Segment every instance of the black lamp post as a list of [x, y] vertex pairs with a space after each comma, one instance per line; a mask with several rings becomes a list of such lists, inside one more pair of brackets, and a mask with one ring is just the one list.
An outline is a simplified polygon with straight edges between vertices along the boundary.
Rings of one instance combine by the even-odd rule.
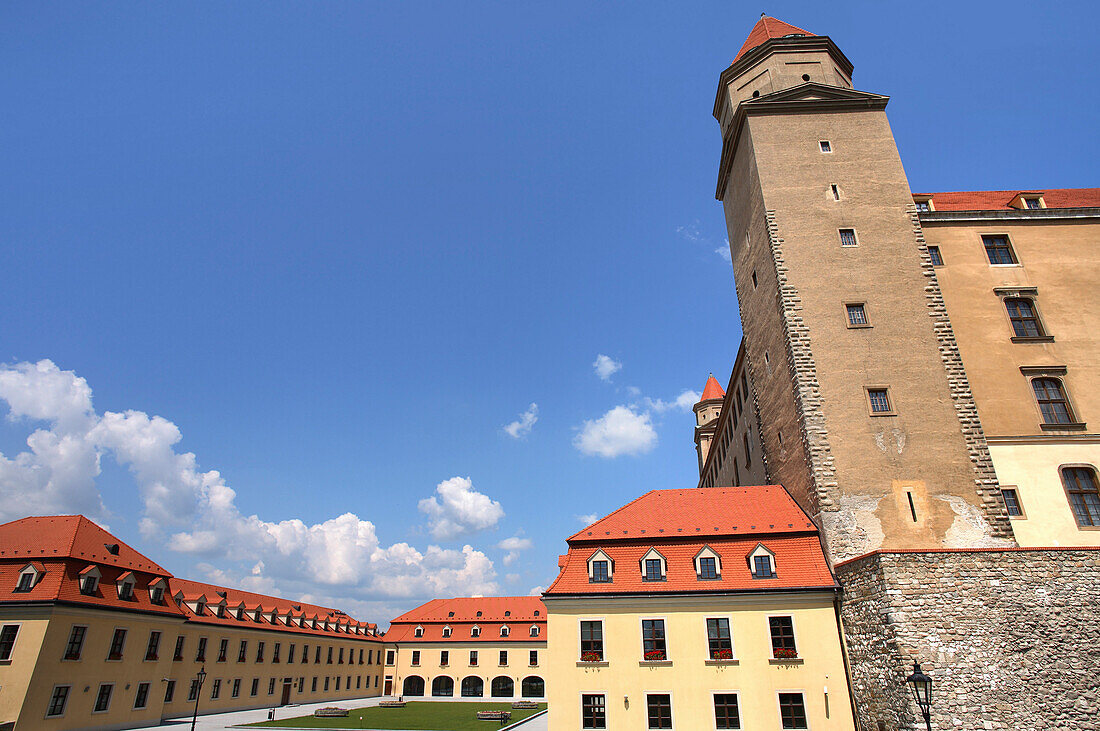
[[906, 679], [911, 689], [925, 722], [927, 731], [931, 731], [930, 714], [932, 678], [921, 671], [920, 664], [914, 661], [914, 672]]
[[199, 701], [201, 694], [202, 687], [206, 677], [205, 667], [203, 664], [196, 676], [196, 679], [198, 684], [195, 699], [195, 705], [191, 727], [191, 731], [195, 731]]

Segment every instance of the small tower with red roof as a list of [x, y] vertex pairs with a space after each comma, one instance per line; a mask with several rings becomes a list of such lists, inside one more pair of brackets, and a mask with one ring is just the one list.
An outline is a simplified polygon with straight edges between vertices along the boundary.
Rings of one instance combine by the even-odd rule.
[[711, 372], [706, 383], [700, 399], [693, 407], [696, 417], [696, 426], [694, 434], [700, 473], [706, 460], [715, 432], [726, 392]]

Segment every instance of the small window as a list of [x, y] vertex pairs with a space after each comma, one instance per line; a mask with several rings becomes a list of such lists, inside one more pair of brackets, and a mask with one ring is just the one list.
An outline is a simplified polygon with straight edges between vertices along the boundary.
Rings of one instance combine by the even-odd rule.
[[757, 275], [755, 269], [751, 272], [751, 279], [754, 291], [758, 286], [758, 282]]
[[233, 680], [231, 692], [231, 698], [238, 698], [240, 695], [240, 691], [241, 679], [238, 678]]
[[176, 642], [174, 650], [173, 661], [177, 662], [183, 660], [183, 653], [185, 637], [183, 636], [178, 636]]
[[739, 716], [738, 699], [737, 694], [729, 693], [714, 693], [714, 705], [716, 728], [720, 730], [727, 729], [740, 729], [741, 727]]
[[892, 414], [892, 408], [888, 394], [888, 389], [884, 388], [869, 388], [867, 391], [872, 414]]
[[70, 686], [55, 686], [48, 705], [46, 715], [48, 717], [58, 717], [63, 716], [67, 702]]
[[471, 630], [471, 637], [479, 637], [480, 635], [480, 627], [474, 626]]
[[469, 654], [469, 666], [478, 666], [478, 651], [472, 649]]
[[98, 577], [91, 575], [87, 575], [81, 579], [80, 590], [83, 595], [95, 595], [98, 587]]
[[928, 250], [932, 265], [936, 267], [943, 266], [944, 264], [939, 246], [928, 246]]
[[449, 663], [449, 651], [443, 649], [440, 653], [440, 666], [447, 666]]
[[0, 662], [6, 662], [11, 660], [16, 639], [19, 629], [19, 625], [11, 624], [0, 627]]
[[646, 559], [644, 563], [644, 581], [661, 581], [665, 579], [662, 571], [662, 560], [654, 558], [652, 559]]
[[603, 660], [602, 621], [597, 620], [593, 621], [580, 621], [580, 638], [581, 662], [598, 662]]
[[107, 659], [115, 661], [122, 659], [127, 630], [123, 629], [115, 629], [112, 638]]
[[412, 651], [411, 663], [414, 667], [420, 665], [421, 651], [417, 650]]
[[865, 305], [862, 303], [852, 303], [846, 305], [847, 320], [849, 328], [860, 328], [869, 326], [869, 322], [866, 314]]
[[592, 583], [605, 583], [610, 581], [609, 566], [609, 562], [605, 560], [597, 560], [592, 562]]
[[173, 701], [176, 682], [177, 681], [169, 679], [171, 680], [167, 680], [165, 687], [164, 703], [170, 703]]
[[507, 666], [508, 662], [508, 654], [506, 650], [500, 650], [498, 658], [498, 664], [501, 666]]
[[802, 693], [779, 693], [779, 701], [782, 729], [808, 729], [806, 712]]
[[221, 679], [219, 678], [213, 681], [211, 692], [211, 699], [214, 700], [218, 699], [220, 695], [221, 683]]
[[533, 667], [538, 665], [538, 650], [529, 650], [529, 666]]
[[754, 578], [775, 578], [773, 567], [772, 556], [766, 555], [757, 555], [753, 557], [753, 574]]
[[540, 633], [540, 628], [536, 625], [532, 625], [530, 628], [530, 637], [538, 637]]
[[482, 617], [483, 613], [480, 609], [476, 613], [476, 617], [478, 617], [478, 618]]
[[452, 628], [448, 626], [445, 626], [442, 631], [442, 635], [445, 639], [451, 637], [452, 632]]
[[1005, 304], [1013, 329], [1015, 337], [1022, 338], [1037, 338], [1045, 335], [1039, 320], [1032, 301], [1026, 298], [1006, 298]]
[[414, 633], [414, 637], [418, 638], [423, 637], [424, 633], [424, 628], [419, 626], [415, 628]]
[[394, 665], [394, 650], [386, 650], [386, 659], [385, 663], [388, 667]]
[[1026, 208], [1034, 210], [1035, 209], [1042, 209], [1042, 204], [1040, 198], [1034, 197], [1024, 199]]
[[1069, 425], [1075, 423], [1075, 418], [1071, 409], [1061, 381], [1055, 378], [1036, 378], [1032, 380], [1033, 390], [1042, 415], [1044, 424], [1049, 425], [1065, 424]]
[[1076, 521], [1080, 527], [1100, 527], [1100, 493], [1097, 486], [1096, 471], [1091, 467], [1066, 467], [1061, 470], [1063, 481]]
[[930, 204], [928, 200], [919, 200], [915, 202], [916, 208], [918, 212], [930, 212], [931, 208]]
[[601, 694], [582, 694], [582, 729], [606, 729], [606, 715], [605, 696]]
[[111, 698], [113, 690], [113, 684], [101, 684], [99, 688], [93, 708], [93, 713], [101, 713], [109, 710]]
[[133, 599], [133, 590], [134, 584], [131, 582], [123, 582], [118, 588], [119, 599], [125, 601], [129, 601]]
[[831, 184], [830, 188], [832, 196], [835, 201], [840, 201], [840, 195], [838, 187], [836, 184]]
[[775, 616], [769, 618], [769, 627], [772, 647], [773, 657], [777, 659], [793, 659], [798, 657], [793, 628], [793, 619], [789, 616]]
[[1016, 488], [1001, 488], [1002, 497], [1005, 504], [1007, 514], [1012, 517], [1022, 517], [1023, 513]]
[[717, 567], [717, 560], [712, 556], [699, 557], [699, 579], [709, 580], [718, 578]]
[[669, 694], [647, 694], [647, 709], [648, 729], [672, 729], [671, 698]]
[[707, 628], [709, 659], [714, 660], [733, 660], [732, 642], [729, 622], [729, 618], [707, 618], [706, 623]]
[[502, 626], [500, 629], [500, 637], [508, 637], [510, 634], [510, 628], [507, 626]]
[[[229, 639], [221, 639], [219, 645], [219, 650], [217, 660], [217, 662], [227, 662], [227, 657]], [[278, 644], [275, 646], [278, 647]]]
[[663, 619], [643, 619], [642, 624], [643, 656], [643, 660], [653, 662], [667, 660], [667, 651], [665, 631], [665, 624]]
[[208, 639], [202, 636], [198, 641], [198, 646], [197, 648], [195, 662], [205, 662], [205, 655]]
[[832, 151], [831, 145], [830, 141], [824, 140], [819, 142], [820, 150], [823, 153], [831, 153]]
[[1016, 265], [1018, 261], [1010, 244], [1008, 237], [1003, 235], [991, 235], [987, 236], [981, 236], [990, 265]]
[[32, 570], [29, 570], [19, 575], [18, 583], [15, 591], [20, 592], [28, 592], [33, 588], [35, 580], [36, 572]]
[[854, 229], [839, 229], [839, 233], [840, 243], [842, 247], [853, 247], [857, 246], [857, 239]]
[[161, 636], [161, 632], [157, 631], [151, 631], [148, 642], [145, 657], [145, 661], [155, 661], [158, 659], [159, 651], [159, 644]]
[[87, 626], [73, 626], [67, 643], [63, 657], [64, 660], [79, 660], [82, 653], [82, 649], [86, 636], [87, 630]]

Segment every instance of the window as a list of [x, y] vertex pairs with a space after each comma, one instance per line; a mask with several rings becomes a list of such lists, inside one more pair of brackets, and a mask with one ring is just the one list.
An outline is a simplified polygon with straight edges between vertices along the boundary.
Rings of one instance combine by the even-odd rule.
[[854, 229], [839, 229], [840, 243], [842, 247], [853, 247], [857, 246], [857, 239]]
[[741, 729], [740, 725], [738, 703], [738, 696], [734, 693], [714, 693], [714, 702], [715, 720], [717, 729]]
[[147, 661], [156, 661], [158, 658], [159, 648], [159, 644], [161, 636], [161, 632], [157, 631], [151, 631], [147, 645], [147, 649], [144, 660]]
[[476, 626], [475, 626], [471, 628], [471, 637], [479, 637], [480, 635], [480, 627]]
[[386, 665], [390, 665], [390, 666], [394, 665], [394, 650], [387, 650], [386, 655]]
[[930, 204], [928, 200], [919, 200], [915, 201], [916, 209], [920, 212], [930, 212], [931, 210]]
[[643, 657], [644, 661], [663, 661], [667, 659], [664, 620], [659, 619], [642, 620]]
[[888, 390], [885, 388], [870, 388], [867, 390], [872, 414], [890, 414], [892, 410], [888, 395]]
[[105, 712], [109, 709], [113, 688], [113, 684], [100, 684], [93, 708], [93, 713], [98, 713]]
[[699, 579], [718, 579], [717, 567], [717, 563], [715, 558], [711, 556], [699, 558]]
[[1055, 378], [1034, 378], [1031, 384], [1041, 412], [1044, 424], [1072, 424], [1076, 422], [1070, 407], [1064, 390], [1061, 381]]
[[928, 246], [928, 251], [932, 265], [937, 267], [945, 265], [944, 263], [939, 246]]
[[1095, 470], [1090, 467], [1066, 467], [1061, 470], [1064, 485], [1068, 495], [1078, 525], [1082, 527], [1100, 527], [1100, 494], [1098, 490]]
[[333, 647], [329, 646], [327, 649], [327, 657], [326, 664], [333, 664]]
[[507, 666], [508, 662], [508, 651], [504, 650], [499, 651], [498, 664], [500, 666]]
[[529, 666], [538, 666], [538, 650], [529, 650]]
[[87, 626], [73, 626], [65, 649], [63, 659], [68, 660], [80, 660], [83, 645], [86, 637], [87, 630]]
[[292, 643], [289, 646], [287, 660], [288, 664], [293, 664], [295, 655], [296, 645]]
[[28, 571], [19, 575], [19, 579], [15, 591], [20, 592], [29, 592], [33, 587], [36, 575], [34, 571]]
[[[311, 688], [311, 692], [317, 692], [318, 682], [318, 677], [314, 676], [312, 679]], [[253, 695], [255, 695], [255, 691], [254, 689]]]
[[98, 577], [93, 575], [86, 575], [81, 579], [80, 590], [83, 595], [93, 595], [97, 592], [98, 584]]
[[444, 638], [448, 638], [452, 635], [452, 630], [449, 626], [445, 626], [442, 631], [442, 635]]
[[420, 664], [420, 660], [421, 652], [418, 650], [412, 650], [411, 664], [414, 666], [418, 666]]
[[728, 618], [710, 618], [706, 619], [709, 656], [711, 660], [733, 660], [733, 652], [730, 628]]
[[[268, 695], [274, 695], [276, 679], [273, 677], [269, 680]], [[326, 686], [327, 684], [327, 678], [326, 680]]]
[[797, 652], [793, 627], [793, 618], [788, 616], [769, 617], [769, 625], [773, 655], [777, 659], [790, 659], [797, 658]]
[[540, 633], [540, 628], [536, 625], [531, 625], [529, 633], [531, 637], [538, 637]]
[[[279, 663], [280, 659], [281, 643], [278, 642], [274, 643], [272, 658], [272, 663]], [[342, 660], [342, 650], [341, 648], [341, 662]]]
[[[250, 693], [251, 696], [258, 696], [258, 689], [259, 679], [255, 677], [252, 681]], [[316, 678], [314, 678], [314, 685], [313, 690], [316, 691]]]
[[205, 652], [208, 640], [204, 637], [200, 637], [198, 641], [198, 646], [197, 648], [195, 662], [205, 662]]
[[233, 680], [231, 691], [231, 698], [238, 698], [240, 694], [240, 689], [241, 679], [238, 678]]
[[1025, 205], [1027, 209], [1038, 209], [1042, 208], [1041, 202], [1039, 198], [1031, 198], [1024, 198]]
[[329, 690], [330, 680], [329, 676], [324, 678], [323, 690], [326, 692]]
[[1045, 335], [1031, 300], [1024, 298], [1006, 298], [1005, 304], [1013, 329], [1015, 337], [1022, 338], [1030, 338], [1041, 337]]
[[823, 153], [831, 153], [832, 151], [830, 141], [824, 140], [819, 142], [820, 150]]
[[1002, 488], [1001, 492], [1005, 505], [1007, 514], [1012, 517], [1022, 517], [1023, 513], [1016, 488]]
[[170, 703], [173, 701], [176, 682], [175, 680], [168, 680], [166, 683], [165, 690], [164, 703]]
[[869, 322], [866, 313], [864, 303], [851, 303], [846, 305], [847, 318], [849, 327], [861, 327], [868, 326]]
[[247, 640], [241, 640], [239, 645], [239, 649], [238, 653], [237, 662], [241, 663], [246, 662], [247, 644]]
[[118, 588], [118, 595], [121, 600], [128, 601], [133, 599], [133, 582], [122, 582]]
[[830, 186], [831, 193], [835, 201], [840, 201], [840, 196], [838, 187], [835, 183]]
[[644, 581], [660, 581], [665, 580], [662, 571], [662, 561], [655, 558], [653, 559], [645, 559], [644, 566]]
[[157, 586], [152, 589], [151, 594], [151, 603], [160, 605], [164, 603], [163, 597], [164, 593], [164, 590], [162, 586]]
[[596, 662], [603, 660], [602, 621], [580, 621], [580, 639], [581, 661]]
[[414, 637], [418, 638], [423, 637], [424, 633], [423, 627], [419, 626], [415, 628], [414, 633]]
[[752, 285], [754, 290], [758, 287], [758, 280], [755, 268], [751, 274]]
[[592, 562], [592, 582], [597, 583], [604, 583], [610, 581], [609, 569], [609, 562], [605, 560], [597, 560]]
[[115, 629], [112, 639], [107, 660], [121, 660], [123, 652], [127, 631], [124, 629]]
[[469, 665], [474, 666], [478, 665], [478, 651], [472, 650], [469, 654]]
[[219, 650], [217, 660], [217, 662], [226, 662], [227, 656], [228, 647], [229, 639], [221, 639], [219, 646]]
[[264, 661], [265, 642], [259, 641], [257, 644], [257, 653], [255, 662], [260, 663]]
[[193, 702], [197, 699], [199, 691], [199, 683], [197, 679], [191, 679], [188, 695], [188, 702]]
[[743, 433], [743, 445], [746, 469], [751, 465], [750, 443], [749, 440], [749, 432], [748, 429], [744, 435]]
[[672, 729], [671, 698], [669, 694], [647, 694], [647, 705], [648, 729]]
[[510, 628], [506, 626], [502, 626], [500, 629], [500, 637], [508, 637], [510, 634]]
[[321, 661], [321, 647], [318, 646], [315, 648], [314, 663], [318, 665]]
[[0, 662], [9, 661], [11, 660], [15, 643], [19, 628], [19, 625], [11, 624], [9, 625], [3, 625], [0, 629]]
[[447, 666], [449, 663], [449, 651], [443, 649], [440, 653], [440, 666]]
[[184, 640], [185, 640], [184, 636], [178, 636], [176, 641], [173, 658], [173, 661], [182, 661], [183, 659]]
[[779, 693], [780, 715], [783, 729], [804, 729], [808, 728], [803, 696], [801, 693]]
[[757, 555], [753, 557], [753, 574], [754, 578], [774, 578], [775, 574], [773, 570], [772, 557], [769, 555]]
[[990, 236], [982, 236], [983, 243], [990, 265], [1013, 265], [1018, 263], [1007, 236], [1001, 235], [992, 235]]
[[70, 687], [71, 686], [56, 686], [53, 690], [48, 706], [46, 716], [49, 717], [58, 717], [64, 714]]
[[605, 696], [601, 694], [582, 694], [582, 728], [587, 729], [606, 729], [606, 717]]
[[220, 695], [221, 679], [213, 679], [211, 694], [211, 699], [214, 700], [218, 699]]

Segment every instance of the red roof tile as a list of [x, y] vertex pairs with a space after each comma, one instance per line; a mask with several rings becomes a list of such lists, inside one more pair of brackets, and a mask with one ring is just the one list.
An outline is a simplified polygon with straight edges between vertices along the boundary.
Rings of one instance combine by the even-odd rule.
[[[546, 610], [541, 598], [537, 597], [495, 597], [438, 599], [430, 601], [394, 619], [385, 635], [386, 642], [546, 642]], [[509, 636], [500, 637], [500, 628], [505, 625], [509, 626]], [[539, 627], [538, 636], [532, 637], [529, 631], [532, 624]], [[472, 638], [471, 630], [475, 625], [480, 628], [480, 635]], [[450, 637], [443, 637], [444, 626], [452, 629]], [[416, 638], [415, 633], [417, 627], [423, 628], [423, 635]]]
[[1041, 194], [1046, 208], [1067, 208], [1100, 207], [1100, 188], [1085, 188], [1081, 189], [1067, 189], [992, 191], [974, 191], [944, 192], [931, 194], [934, 211], [1006, 210], [1015, 210], [1009, 204], [1021, 193]]
[[[123, 567], [168, 576], [168, 571], [86, 518], [80, 515], [29, 517], [0, 525], [0, 560], [19, 557], [46, 558], [58, 558], [69, 557], [109, 566]], [[112, 554], [107, 547], [118, 545], [117, 555]]]
[[745, 54], [752, 49], [757, 47], [769, 40], [790, 35], [814, 36], [814, 34], [775, 18], [763, 15], [753, 28], [734, 60], [735, 63]]
[[713, 399], [723, 399], [725, 395], [725, 390], [711, 373], [706, 382], [705, 387], [700, 398], [700, 402]]

